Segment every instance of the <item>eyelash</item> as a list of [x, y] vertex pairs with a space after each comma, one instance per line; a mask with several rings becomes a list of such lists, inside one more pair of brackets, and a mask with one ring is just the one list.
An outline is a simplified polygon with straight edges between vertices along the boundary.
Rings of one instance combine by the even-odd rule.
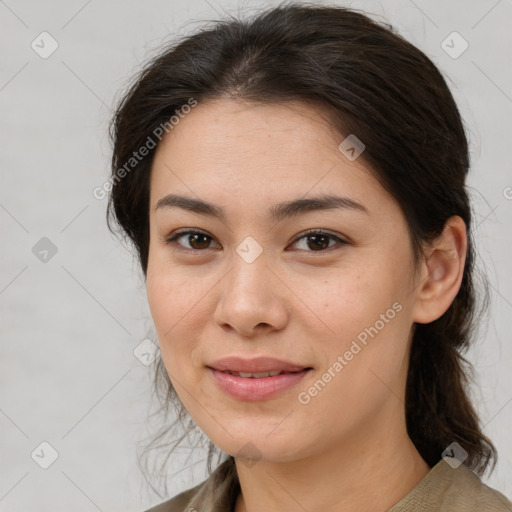
[[[212, 240], [214, 238], [202, 231], [196, 230], [178, 230], [163, 240], [167, 245], [174, 245], [178, 251], [189, 253], [196, 253], [203, 252], [209, 249], [188, 249], [175, 242], [178, 239], [186, 235], [201, 234]], [[311, 229], [303, 233], [292, 242], [293, 245], [300, 240], [309, 236], [316, 235], [323, 235], [335, 240], [341, 245], [347, 245], [350, 243], [337, 236], [322, 230]], [[313, 254], [318, 253], [325, 253], [335, 246], [333, 246], [317, 251], [305, 251]]]

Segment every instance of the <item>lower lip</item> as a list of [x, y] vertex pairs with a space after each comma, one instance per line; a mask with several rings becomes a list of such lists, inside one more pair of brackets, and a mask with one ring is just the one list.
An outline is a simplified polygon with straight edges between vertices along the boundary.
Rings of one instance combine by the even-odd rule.
[[234, 375], [220, 371], [208, 368], [221, 389], [235, 398], [252, 401], [263, 400], [270, 398], [296, 385], [309, 373], [310, 369], [305, 369], [301, 371], [297, 372], [282, 374], [276, 376], [257, 378], [248, 378]]

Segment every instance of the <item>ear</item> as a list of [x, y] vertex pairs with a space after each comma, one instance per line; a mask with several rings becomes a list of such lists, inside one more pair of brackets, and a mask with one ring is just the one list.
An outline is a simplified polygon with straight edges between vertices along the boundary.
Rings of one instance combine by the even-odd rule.
[[467, 235], [465, 223], [460, 216], [453, 216], [446, 222], [442, 233], [426, 249], [418, 272], [419, 280], [416, 284], [415, 292], [416, 296], [413, 312], [413, 321], [425, 324], [436, 320], [445, 313], [458, 293], [462, 281], [467, 251]]

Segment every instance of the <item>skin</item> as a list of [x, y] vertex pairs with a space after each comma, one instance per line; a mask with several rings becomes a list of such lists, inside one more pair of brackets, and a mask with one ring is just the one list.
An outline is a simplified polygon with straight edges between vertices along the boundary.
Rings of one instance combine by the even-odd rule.
[[[300, 102], [275, 105], [247, 103], [225, 99], [198, 103], [160, 143], [153, 164], [150, 186], [150, 243], [147, 276], [147, 295], [166, 369], [181, 401], [202, 431], [223, 451], [234, 456], [241, 487], [235, 512], [284, 511], [385, 511], [408, 493], [430, 470], [408, 437], [405, 425], [404, 398], [410, 343], [415, 322], [432, 322], [446, 311], [460, 287], [466, 250], [466, 229], [460, 217], [451, 217], [439, 239], [425, 249], [425, 258], [415, 265], [405, 217], [396, 201], [380, 186], [361, 157], [350, 162], [337, 147], [344, 138], [332, 128], [323, 108]], [[205, 366], [219, 358], [234, 354], [249, 357], [268, 355], [314, 368], [300, 384], [269, 399], [257, 402], [235, 399], [218, 388]], [[333, 192], [363, 204], [367, 212], [350, 209], [315, 211], [275, 222], [266, 217], [267, 209], [279, 202]], [[297, 394], [310, 388], [350, 347], [353, 340], [397, 302], [403, 307], [308, 404], [299, 403]], [[158, 200], [170, 193], [206, 200], [226, 209], [226, 222], [177, 208], [155, 208]], [[250, 264], [235, 251], [248, 235], [255, 239], [264, 252]], [[313, 228], [327, 231], [349, 243], [339, 244], [334, 237], [317, 246], [300, 233]], [[195, 242], [186, 234], [169, 245], [163, 240], [179, 228], [197, 229], [209, 235]], [[255, 461], [243, 458], [249, 442]], [[178, 248], [196, 250], [191, 255]]]

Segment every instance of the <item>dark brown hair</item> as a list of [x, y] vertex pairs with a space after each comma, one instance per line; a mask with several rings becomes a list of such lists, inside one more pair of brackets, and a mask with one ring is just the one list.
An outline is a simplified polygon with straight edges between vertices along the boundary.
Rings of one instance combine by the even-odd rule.
[[[149, 182], [154, 149], [119, 180], [117, 172], [160, 126], [193, 98], [199, 102], [211, 99], [237, 99], [268, 104], [297, 100], [328, 107], [334, 126], [343, 137], [354, 133], [365, 145], [363, 157], [375, 176], [401, 207], [407, 221], [416, 260], [422, 256], [422, 246], [440, 235], [448, 218], [457, 215], [465, 221], [468, 234], [468, 253], [460, 290], [447, 312], [431, 324], [415, 324], [407, 382], [405, 409], [408, 433], [420, 454], [431, 467], [439, 461], [443, 450], [456, 440], [469, 454], [465, 464], [481, 475], [496, 455], [495, 447], [482, 433], [477, 415], [468, 397], [470, 365], [462, 355], [474, 334], [477, 318], [474, 284], [474, 251], [471, 234], [472, 216], [466, 185], [469, 163], [468, 144], [460, 114], [443, 76], [427, 56], [396, 33], [392, 26], [372, 20], [361, 12], [343, 7], [288, 3], [264, 11], [247, 20], [231, 18], [216, 22], [169, 46], [146, 65], [120, 103], [111, 124], [111, 137], [113, 141], [112, 186], [106, 220], [110, 229], [109, 213], [133, 244], [145, 277], [148, 260], [149, 232]], [[187, 418], [160, 359], [155, 371], [155, 390], [161, 382], [165, 408], [174, 401], [178, 408], [178, 421]], [[211, 457], [216, 448], [210, 441], [208, 467], [211, 472]], [[165, 429], [156, 439], [164, 439]]]

